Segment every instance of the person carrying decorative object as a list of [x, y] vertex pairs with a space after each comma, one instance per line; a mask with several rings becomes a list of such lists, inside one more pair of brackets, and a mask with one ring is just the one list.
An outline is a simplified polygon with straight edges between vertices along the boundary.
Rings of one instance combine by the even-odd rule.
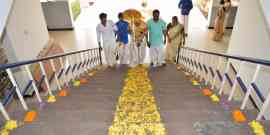
[[178, 47], [180, 47], [181, 43], [184, 33], [184, 27], [183, 25], [179, 23], [177, 16], [173, 16], [175, 17], [172, 17], [172, 21], [167, 27], [167, 39], [166, 54], [166, 61], [170, 62], [168, 63], [176, 62], [176, 59]]
[[161, 19], [160, 18], [160, 13], [157, 9], [153, 11], [153, 18], [147, 21], [147, 27], [148, 31], [147, 38], [147, 43], [150, 48], [150, 55], [151, 61], [154, 67], [165, 65], [164, 52], [164, 46], [166, 42], [166, 23]]
[[190, 11], [192, 10], [193, 6], [192, 0], [180, 0], [179, 5], [178, 3], [178, 7], [181, 11], [181, 14], [183, 19], [185, 34], [187, 37], [188, 31], [188, 23]]
[[214, 32], [213, 40], [216, 41], [221, 41], [223, 39], [224, 31], [224, 24], [226, 16], [226, 14], [229, 10], [231, 6], [231, 4], [230, 0], [221, 0], [220, 3], [220, 7], [218, 11], [217, 15], [215, 19]]
[[101, 47], [101, 39], [102, 37], [103, 48], [105, 56], [106, 61], [109, 66], [110, 67], [114, 67], [116, 63], [116, 44], [116, 40], [115, 33], [117, 30], [117, 28], [113, 22], [114, 21], [108, 20], [107, 19], [107, 14], [103, 13], [102, 12], [99, 16], [101, 23], [97, 25], [96, 29], [97, 35], [97, 39], [99, 47]]
[[135, 66], [139, 64], [143, 64], [144, 62], [145, 57], [146, 53], [146, 44], [147, 46], [146, 37], [145, 39], [147, 32], [147, 28], [145, 22], [141, 20], [135, 20], [134, 25], [134, 29], [132, 34], [133, 34], [132, 38], [133, 48], [132, 47], [130, 51], [132, 51], [133, 55], [133, 62], [134, 62], [132, 66]]
[[141, 13], [141, 12], [135, 9], [128, 9], [123, 12], [124, 19], [129, 22], [129, 23], [131, 30], [131, 38], [129, 46], [129, 56], [130, 62], [129, 60], [130, 67], [135, 67], [139, 64], [143, 64], [145, 56], [146, 48], [146, 46], [145, 35], [147, 31], [146, 24], [143, 20], [144, 20], [144, 18]]
[[120, 64], [128, 64], [129, 56], [129, 50], [128, 46], [129, 40], [129, 34], [131, 31], [129, 25], [129, 23], [123, 19], [123, 13], [119, 13], [118, 16], [119, 20], [116, 24], [117, 28], [118, 29], [116, 33], [117, 35], [117, 39], [120, 56], [119, 55], [120, 59]]

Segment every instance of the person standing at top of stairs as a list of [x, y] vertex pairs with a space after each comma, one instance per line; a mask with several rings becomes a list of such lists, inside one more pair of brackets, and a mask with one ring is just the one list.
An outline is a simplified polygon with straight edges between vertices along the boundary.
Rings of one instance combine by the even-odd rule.
[[[148, 45], [150, 48], [150, 54], [151, 62], [153, 63], [153, 67], [155, 67], [165, 65], [164, 51], [164, 47], [166, 43], [166, 34], [167, 36], [166, 23], [161, 19], [160, 18], [160, 13], [157, 9], [153, 11], [153, 18], [147, 21], [147, 31], [148, 29], [147, 40]], [[149, 33], [149, 37], [148, 39], [148, 35]]]
[[107, 20], [107, 14], [103, 13], [102, 12], [99, 16], [101, 23], [97, 25], [96, 29], [97, 35], [97, 39], [99, 47], [101, 47], [101, 38], [102, 36], [102, 40], [105, 56], [106, 61], [109, 66], [110, 67], [114, 67], [116, 64], [116, 39], [115, 34], [117, 30], [117, 28], [113, 21], [109, 20]]
[[181, 13], [184, 25], [185, 34], [187, 37], [188, 31], [188, 23], [190, 11], [192, 10], [193, 6], [192, 0], [180, 0], [178, 6], [178, 7], [181, 11]]

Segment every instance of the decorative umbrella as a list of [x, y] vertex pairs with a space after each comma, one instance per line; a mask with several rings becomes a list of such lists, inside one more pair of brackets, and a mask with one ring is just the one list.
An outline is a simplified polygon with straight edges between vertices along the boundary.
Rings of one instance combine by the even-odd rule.
[[139, 20], [143, 20], [144, 18], [140, 12], [141, 11], [139, 11], [135, 9], [129, 9], [123, 12], [124, 18], [124, 19], [128, 21]]
[[133, 38], [136, 40], [140, 39], [141, 35], [142, 37], [144, 33], [145, 35], [146, 29], [146, 23], [144, 22], [144, 18], [140, 12], [141, 11], [139, 11], [135, 9], [129, 9], [125, 11], [124, 10], [123, 15], [125, 20], [129, 22], [131, 27], [134, 34], [133, 33]]
[[[129, 22], [130, 26], [131, 26], [133, 39], [132, 42], [133, 40], [133, 45], [138, 45], [139, 42], [141, 42], [146, 32], [146, 23], [142, 20], [144, 20], [144, 18], [140, 12], [140, 11], [133, 9], [129, 9], [125, 11], [124, 10], [123, 15], [125, 20]], [[138, 52], [138, 61], [140, 57], [139, 55], [140, 53], [139, 50], [140, 52], [139, 46], [137, 46]]]

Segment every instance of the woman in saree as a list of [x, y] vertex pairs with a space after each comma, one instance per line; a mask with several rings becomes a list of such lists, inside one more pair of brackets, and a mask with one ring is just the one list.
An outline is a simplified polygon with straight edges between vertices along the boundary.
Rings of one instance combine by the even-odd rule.
[[216, 41], [221, 41], [223, 39], [224, 31], [224, 24], [226, 16], [226, 14], [228, 11], [231, 5], [231, 4], [230, 0], [221, 0], [220, 5], [221, 3], [221, 6], [218, 11], [215, 21], [214, 29], [214, 33], [213, 40]]
[[166, 48], [166, 61], [170, 63], [171, 63], [175, 62], [177, 54], [178, 47], [182, 46], [181, 45], [182, 38], [184, 34], [184, 27], [183, 25], [179, 23], [177, 16], [173, 16], [175, 17], [172, 17], [172, 22], [168, 25], [167, 34], [167, 38], [168, 40]]

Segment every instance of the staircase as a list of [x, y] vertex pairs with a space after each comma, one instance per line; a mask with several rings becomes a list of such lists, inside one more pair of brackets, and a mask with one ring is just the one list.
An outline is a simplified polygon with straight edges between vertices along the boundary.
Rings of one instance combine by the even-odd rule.
[[231, 115], [231, 110], [225, 110], [221, 105], [217, 103], [213, 103], [209, 98], [204, 96], [199, 87], [193, 86], [191, 82], [187, 78], [182, 71], [178, 71], [175, 65], [168, 65], [167, 67], [155, 70], [150, 71], [151, 78], [155, 89], [155, 95], [157, 99], [158, 105], [160, 108], [161, 115], [164, 121], [165, 126], [168, 132], [168, 135], [182, 135], [186, 134], [193, 135], [242, 135], [251, 135], [251, 133], [248, 129], [248, 127], [246, 124], [242, 125], [233, 122]]
[[[122, 67], [117, 69], [112, 69], [100, 70], [94, 77], [87, 77], [89, 83], [85, 84], [80, 87], [74, 87], [70, 88], [70, 92], [68, 97], [59, 97], [56, 103], [46, 105], [42, 110], [38, 109], [38, 118], [33, 122], [29, 124], [26, 124], [12, 132], [12, 134], [19, 135], [39, 134], [40, 135], [73, 135], [77, 134], [84, 135], [103, 135], [107, 134], [109, 126], [112, 124], [117, 99], [120, 94], [128, 67]], [[215, 104], [208, 98], [203, 95], [199, 87], [193, 86], [186, 77], [183, 72], [177, 70], [175, 65], [168, 65], [167, 67], [155, 69], [150, 69], [150, 77], [153, 83], [155, 96], [164, 123], [168, 134], [171, 135], [180, 135], [184, 134], [195, 135], [234, 135], [238, 134], [249, 135], [253, 135], [247, 124], [238, 124], [234, 122], [231, 116], [231, 110], [226, 110], [219, 104]], [[31, 106], [35, 106], [34, 101], [28, 105]], [[21, 109], [17, 109], [16, 113], [20, 112]]]
[[38, 111], [38, 117], [36, 121], [30, 124], [27, 124], [21, 128], [15, 129], [13, 134], [18, 135], [84, 135], [103, 135], [107, 134], [108, 127], [111, 125], [113, 118], [118, 96], [120, 95], [120, 91], [123, 85], [123, 81], [127, 68], [122, 68], [118, 69], [108, 69], [104, 71], [100, 71], [93, 77], [87, 77], [88, 81], [88, 84], [82, 85], [78, 88], [74, 87], [70, 88], [70, 92], [68, 97], [59, 97], [57, 102], [53, 104], [46, 105], [43, 109]]
[[[23, 135], [37, 134], [42, 135], [103, 135], [108, 134], [108, 130], [112, 123], [114, 117], [118, 98], [120, 96], [128, 68], [123, 66], [112, 69], [100, 68], [101, 60], [100, 49], [96, 48], [74, 52], [33, 60], [12, 64], [0, 65], [0, 69], [6, 69], [11, 80], [14, 86], [17, 86], [12, 73], [14, 67], [20, 67], [27, 70], [23, 66], [35, 63], [39, 63], [40, 68], [45, 64], [49, 64], [45, 61], [50, 61], [50, 65], [54, 72], [52, 76], [48, 76], [46, 70], [40, 70], [45, 79], [35, 81], [31, 81], [31, 72], [28, 74], [30, 78], [30, 83], [33, 87], [39, 83], [43, 83], [48, 89], [46, 93], [35, 91], [34, 98], [25, 98], [21, 92], [16, 92], [17, 96], [22, 98], [12, 104], [6, 105], [0, 108], [3, 115], [2, 121], [8, 122], [12, 119], [17, 120], [18, 127], [14, 130], [10, 130], [10, 134]], [[180, 135], [184, 134], [193, 135], [250, 135], [254, 134], [247, 122], [257, 119], [263, 125], [266, 133], [270, 133], [270, 122], [262, 119], [258, 119], [258, 115], [262, 114], [262, 110], [251, 109], [242, 109], [243, 114], [245, 114], [247, 121], [239, 123], [235, 121], [232, 116], [233, 111], [240, 108], [242, 101], [228, 100], [229, 95], [219, 94], [223, 87], [222, 82], [227, 81], [229, 77], [225, 78], [228, 71], [221, 72], [223, 76], [219, 77], [216, 71], [211, 77], [211, 65], [207, 65], [206, 61], [200, 61], [194, 57], [186, 57], [198, 53], [209, 53], [203, 51], [187, 48], [182, 48], [179, 54], [178, 61], [182, 66], [170, 64], [165, 67], [155, 68], [149, 68], [149, 74], [154, 90], [154, 94], [160, 114], [168, 135]], [[208, 96], [204, 96], [202, 89], [209, 89], [220, 98], [220, 102], [213, 102]], [[26, 114], [32, 110], [36, 111], [37, 117], [31, 122], [23, 122]], [[63, 97], [57, 96], [63, 89], [67, 90], [69, 96]], [[56, 103], [46, 102], [48, 96], [55, 96]], [[57, 60], [60, 60], [61, 69], [57, 71], [54, 68]], [[88, 80], [79, 86], [74, 83], [82, 78]], [[252, 62], [257, 61], [253, 59], [239, 58], [240, 60]], [[94, 76], [86, 74], [97, 69], [97, 73]], [[56, 90], [50, 89], [52, 85], [60, 83]], [[15, 87], [15, 90], [26, 91], [19, 87]], [[230, 107], [225, 107], [223, 103], [227, 103]], [[218, 83], [218, 78], [221, 78], [220, 85]], [[262, 61], [264, 65], [269, 61]], [[35, 101], [40, 96], [41, 100]], [[234, 58], [231, 55], [226, 57]], [[209, 81], [213, 79], [217, 82]], [[192, 82], [196, 80], [198, 84]], [[216, 55], [214, 52], [209, 54]], [[222, 70], [218, 67], [217, 70]], [[220, 56], [224, 55], [218, 54]]]

